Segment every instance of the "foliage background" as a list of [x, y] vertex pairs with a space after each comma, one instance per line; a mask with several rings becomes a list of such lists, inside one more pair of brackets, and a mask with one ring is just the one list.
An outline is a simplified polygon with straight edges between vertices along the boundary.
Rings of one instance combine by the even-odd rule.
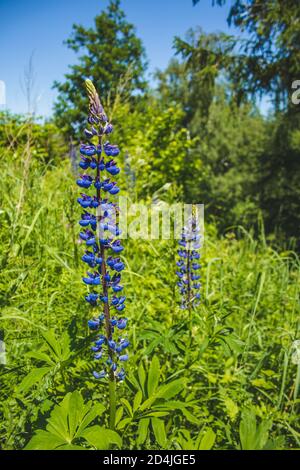
[[[276, 449], [299, 448], [300, 432], [298, 424], [300, 368], [296, 342], [299, 338], [299, 110], [289, 102], [289, 85], [299, 71], [298, 53], [299, 23], [290, 20], [300, 15], [298, 2], [258, 2], [251, 0], [247, 17], [239, 2], [234, 2], [229, 19], [250, 35], [248, 47], [222, 34], [210, 36], [199, 30], [188, 32], [186, 38], [176, 38], [174, 43], [176, 55], [166, 70], [157, 72], [158, 87], [153, 90], [145, 80], [146, 61], [143, 46], [122, 12], [119, 2], [115, 1], [95, 19], [95, 29], [87, 31], [78, 24], [67, 44], [81, 52], [79, 63], [73, 66], [64, 83], [55, 84], [60, 93], [52, 119], [44, 123], [33, 115], [16, 116], [6, 112], [0, 114], [1, 202], [0, 220], [1, 228], [0, 334], [6, 345], [7, 364], [0, 364], [1, 394], [0, 446], [4, 449], [44, 448], [225, 449]], [[78, 241], [77, 189], [74, 183], [78, 158], [76, 145], [80, 138], [86, 106], [83, 84], [85, 78], [92, 78], [103, 95], [105, 106], [115, 126], [114, 140], [120, 144], [121, 188], [131, 201], [201, 202], [205, 204], [206, 237], [203, 249], [202, 303], [190, 319], [178, 306], [175, 275], [176, 244], [172, 241], [127, 240], [124, 258], [126, 269], [124, 276], [130, 322], [131, 350], [127, 380], [118, 387], [118, 420], [115, 432], [107, 429], [107, 387], [91, 378], [90, 343], [87, 321], [91, 314], [84, 301], [85, 288], [80, 280], [84, 269], [80, 260], [83, 248]], [[274, 103], [272, 114], [263, 117], [256, 105], [257, 93], [269, 93]]]

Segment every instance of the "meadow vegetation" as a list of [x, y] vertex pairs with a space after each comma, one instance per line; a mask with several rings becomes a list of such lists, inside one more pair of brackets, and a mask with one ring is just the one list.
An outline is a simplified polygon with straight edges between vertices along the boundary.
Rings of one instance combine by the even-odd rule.
[[[145, 81], [143, 48], [133, 30], [128, 29], [118, 1], [112, 1], [108, 10], [96, 18], [95, 26], [102, 31], [99, 60], [105, 56], [107, 71], [93, 64], [91, 77], [99, 83], [108, 114], [115, 126], [114, 139], [121, 149], [119, 186], [130, 202], [205, 203], [205, 240], [201, 251], [202, 299], [191, 315], [181, 308], [175, 277], [177, 249], [176, 240], [125, 240], [123, 284], [127, 299], [126, 315], [129, 319], [130, 359], [126, 365], [127, 379], [117, 385], [116, 428], [109, 428], [107, 383], [93, 379], [90, 346], [94, 335], [86, 326], [92, 314], [84, 299], [87, 289], [82, 280], [85, 269], [80, 260], [85, 248], [78, 238], [81, 207], [77, 204], [78, 190], [75, 184], [79, 154], [76, 146], [83, 130], [84, 80], [89, 74], [83, 65], [68, 76], [64, 85], [55, 85], [61, 93], [52, 119], [45, 122], [32, 115], [18, 116], [5, 112], [0, 113], [1, 206], [0, 213], [0, 338], [7, 349], [0, 362], [0, 448], [5, 449], [232, 449], [239, 450], [300, 448], [299, 408], [300, 400], [299, 288], [300, 278], [297, 233], [299, 229], [299, 114], [286, 103], [264, 117], [249, 96], [238, 100], [235, 93], [238, 88], [231, 75], [225, 83], [212, 73], [216, 51], [221, 52], [219, 40], [198, 32], [191, 36], [194, 44], [177, 41], [178, 55], [165, 71], [158, 72], [158, 87], [153, 91]], [[70, 46], [90, 52], [91, 33], [76, 29]], [[212, 61], [205, 64], [192, 58], [202, 53], [204, 41]], [[124, 55], [133, 66], [126, 77]], [[105, 41], [114, 41], [114, 54], [105, 47]], [[128, 39], [122, 50], [122, 33]]]

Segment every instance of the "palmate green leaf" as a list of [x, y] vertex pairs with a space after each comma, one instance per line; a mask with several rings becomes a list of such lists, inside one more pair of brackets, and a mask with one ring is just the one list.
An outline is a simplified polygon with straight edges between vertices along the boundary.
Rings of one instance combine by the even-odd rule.
[[35, 434], [27, 445], [26, 444], [25, 450], [53, 450], [65, 445], [66, 443], [64, 439], [60, 438], [56, 435], [44, 430], [40, 430], [35, 433]]
[[150, 398], [157, 388], [159, 382], [160, 374], [160, 365], [159, 360], [157, 356], [154, 356], [151, 362], [148, 375], [147, 389], [148, 391], [148, 398], [149, 396]]
[[81, 435], [90, 445], [94, 447], [98, 450], [106, 450], [110, 448], [112, 444], [117, 445], [120, 449], [122, 445], [122, 440], [120, 436], [114, 431], [95, 425], [90, 427], [83, 431]]
[[[28, 449], [37, 448], [41, 449], [43, 448], [52, 449], [64, 446], [64, 449], [81, 448], [77, 443], [79, 439], [84, 439], [93, 447], [106, 449], [110, 443], [119, 445], [120, 441], [118, 435], [111, 434], [109, 430], [105, 430], [107, 436], [101, 444], [99, 428], [103, 436], [104, 429], [99, 426], [88, 427], [91, 422], [105, 410], [104, 406], [100, 404], [91, 402], [85, 404], [81, 395], [78, 391], [66, 395], [61, 403], [54, 408], [48, 420], [46, 431], [42, 430], [38, 430], [27, 446]], [[97, 441], [92, 443], [92, 439], [90, 429], [96, 431]]]
[[151, 420], [152, 427], [154, 434], [156, 440], [160, 447], [164, 448], [166, 447], [167, 439], [165, 429], [164, 421], [158, 418], [157, 418], [152, 417]]
[[76, 391], [75, 392], [67, 394], [60, 405], [55, 407], [48, 421], [47, 430], [60, 437], [61, 437], [70, 443], [73, 439], [81, 437], [82, 433], [89, 424], [98, 416], [102, 414], [105, 409], [103, 405], [91, 402], [84, 404], [81, 394]]
[[51, 368], [49, 367], [42, 367], [40, 368], [36, 368], [29, 372], [29, 374], [24, 378], [20, 384], [17, 389], [17, 392], [24, 393], [25, 393], [32, 387], [36, 384], [40, 382], [46, 374], [50, 372]]
[[68, 421], [68, 408], [69, 398], [71, 394], [69, 392], [65, 397], [60, 405], [56, 406], [52, 412], [48, 421], [46, 428], [48, 432], [55, 435], [66, 443], [71, 443], [72, 440], [69, 434]]
[[79, 392], [75, 392], [70, 395], [67, 411], [68, 417], [69, 436], [72, 438], [76, 436], [78, 428], [80, 424], [90, 409], [90, 405], [85, 405], [82, 397]]

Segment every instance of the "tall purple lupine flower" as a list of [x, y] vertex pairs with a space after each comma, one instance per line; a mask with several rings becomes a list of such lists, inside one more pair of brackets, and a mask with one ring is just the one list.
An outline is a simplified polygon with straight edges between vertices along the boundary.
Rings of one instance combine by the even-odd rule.
[[194, 206], [192, 212], [192, 213], [182, 231], [181, 239], [178, 241], [179, 245], [178, 254], [179, 258], [176, 262], [177, 268], [176, 274], [178, 278], [177, 286], [178, 285], [181, 297], [181, 308], [189, 310], [191, 312], [192, 308], [199, 305], [201, 296], [200, 291], [201, 285], [200, 281], [201, 277], [200, 272], [201, 266], [200, 261], [201, 235], [200, 230], [195, 213]]
[[[83, 280], [90, 290], [85, 298], [95, 313], [92, 319], [87, 322], [91, 331], [99, 333], [96, 337], [92, 349], [96, 365], [93, 375], [96, 379], [108, 378], [110, 385], [110, 395], [111, 407], [115, 407], [115, 380], [124, 380], [125, 376], [123, 365], [128, 358], [126, 350], [130, 343], [124, 333], [128, 321], [123, 315], [126, 297], [122, 295], [121, 275], [124, 265], [119, 256], [123, 248], [118, 237], [120, 233], [118, 223], [119, 210], [117, 205], [108, 198], [119, 193], [119, 189], [113, 178], [121, 171], [114, 159], [119, 153], [119, 148], [108, 141], [108, 136], [113, 132], [113, 126], [108, 120], [93, 83], [87, 79], [86, 86], [89, 98], [88, 128], [84, 130], [87, 142], [80, 146], [81, 161], [79, 165], [84, 172], [77, 180], [78, 186], [84, 189], [77, 201], [84, 209], [79, 223], [83, 229], [80, 233], [80, 238], [86, 243], [87, 249], [82, 259], [90, 268]], [[111, 423], [115, 418], [111, 416]], [[90, 190], [87, 195], [85, 190]]]

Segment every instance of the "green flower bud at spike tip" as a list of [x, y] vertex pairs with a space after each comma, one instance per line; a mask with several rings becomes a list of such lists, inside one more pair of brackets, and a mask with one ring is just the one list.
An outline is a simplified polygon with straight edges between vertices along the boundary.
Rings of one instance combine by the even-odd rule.
[[86, 88], [88, 95], [90, 104], [89, 107], [90, 114], [96, 118], [97, 118], [106, 122], [107, 121], [107, 117], [106, 116], [98, 94], [92, 81], [88, 79], [85, 82]]

